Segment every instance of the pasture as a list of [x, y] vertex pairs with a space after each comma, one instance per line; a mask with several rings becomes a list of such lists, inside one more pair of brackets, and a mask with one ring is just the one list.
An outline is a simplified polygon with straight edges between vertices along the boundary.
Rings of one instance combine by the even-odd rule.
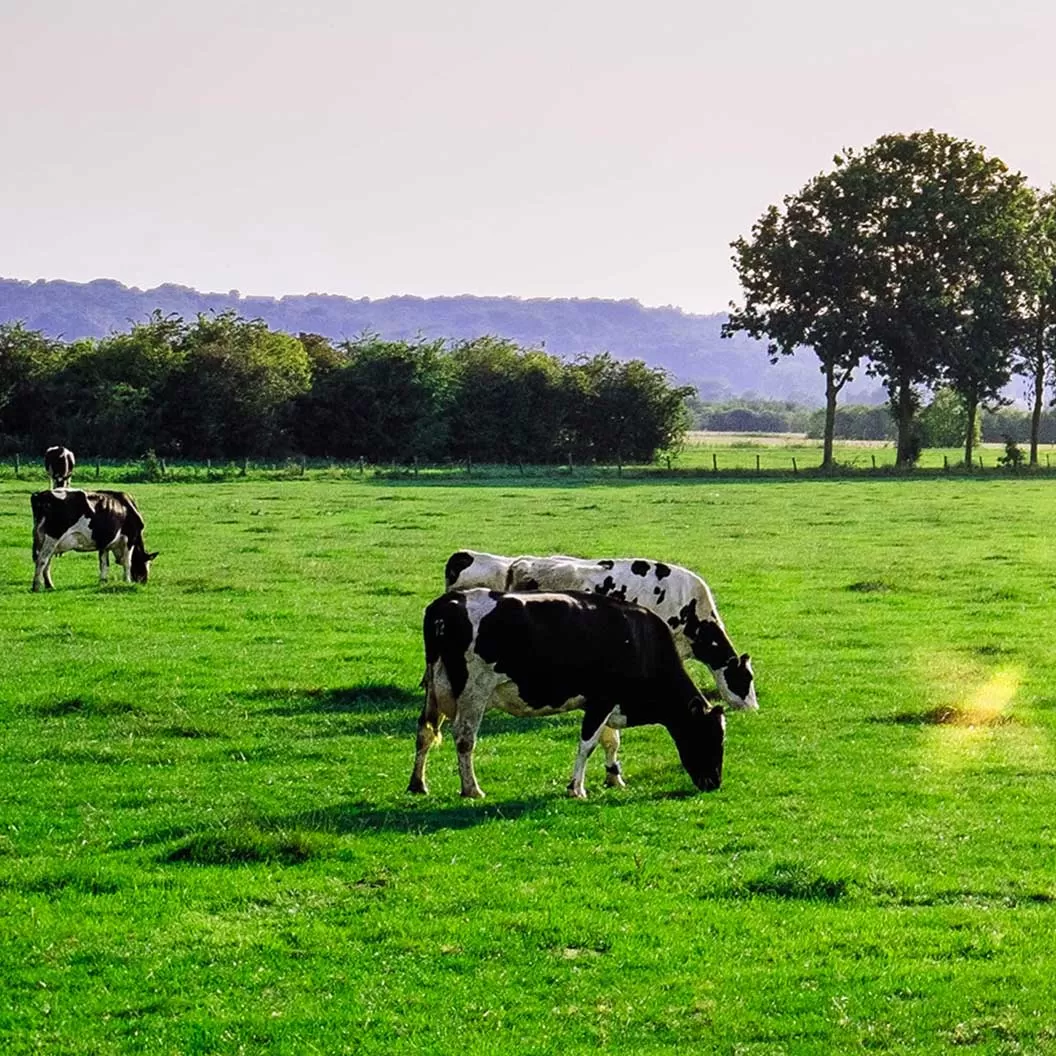
[[[508, 481], [427, 483], [305, 479], [131, 486], [158, 557], [147, 587], [98, 586], [95, 558], [71, 553], [54, 562], [55, 592], [31, 596], [29, 482], [0, 482], [0, 712], [3, 722], [0, 833], [0, 1048], [5, 1053], [629, 1053], [1039, 1053], [1056, 1049], [1056, 650], [1052, 649], [1056, 498], [1051, 482], [989, 478], [834, 481]], [[730, 714], [723, 789], [697, 794], [662, 729], [628, 730], [621, 753], [628, 789], [603, 788], [600, 752], [590, 762], [586, 803], [564, 797], [578, 734], [578, 715], [522, 721], [491, 712], [482, 725], [476, 766], [487, 800], [461, 801], [451, 736], [430, 757], [430, 797], [407, 795], [422, 674], [420, 611], [440, 591], [445, 557], [461, 546], [504, 552], [644, 555], [689, 565], [709, 580], [735, 646], [753, 655], [761, 711]]]

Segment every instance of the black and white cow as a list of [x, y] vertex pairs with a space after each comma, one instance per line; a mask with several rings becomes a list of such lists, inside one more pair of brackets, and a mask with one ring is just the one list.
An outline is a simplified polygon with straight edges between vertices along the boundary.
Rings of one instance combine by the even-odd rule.
[[62, 446], [51, 446], [45, 451], [44, 460], [46, 470], [52, 482], [53, 488], [60, 489], [68, 487], [76, 462], [72, 451]]
[[99, 556], [100, 583], [107, 579], [111, 550], [122, 565], [126, 582], [147, 583], [151, 561], [159, 554], [146, 552], [143, 541], [144, 522], [130, 495], [122, 492], [64, 489], [33, 493], [31, 500], [34, 521], [33, 554], [35, 569], [32, 590], [53, 589], [49, 563], [55, 555], [70, 551], [97, 551]]
[[441, 739], [440, 728], [445, 719], [452, 721], [463, 797], [483, 797], [474, 772], [473, 753], [482, 716], [493, 707], [518, 716], [555, 714], [571, 710], [583, 710], [579, 748], [568, 790], [571, 796], [584, 799], [586, 761], [599, 742], [606, 750], [607, 785], [624, 786], [617, 757], [620, 728], [659, 723], [671, 733], [683, 765], [698, 789], [715, 790], [721, 783], [725, 728], [722, 705], [709, 708], [684, 668], [663, 620], [648, 610], [595, 594], [505, 593], [477, 588], [444, 594], [425, 609], [423, 628], [427, 670], [425, 703], [419, 719], [415, 761], [408, 791], [426, 793], [425, 771], [428, 752]]
[[681, 658], [693, 657], [710, 668], [722, 699], [732, 709], [758, 709], [758, 704], [749, 654], [738, 654], [727, 633], [711, 591], [702, 578], [686, 568], [649, 559], [627, 558], [594, 560], [558, 555], [547, 557], [509, 557], [465, 550], [450, 555], [444, 572], [447, 587], [477, 586], [509, 591], [581, 591], [610, 596], [639, 605], [657, 613], [671, 629]]

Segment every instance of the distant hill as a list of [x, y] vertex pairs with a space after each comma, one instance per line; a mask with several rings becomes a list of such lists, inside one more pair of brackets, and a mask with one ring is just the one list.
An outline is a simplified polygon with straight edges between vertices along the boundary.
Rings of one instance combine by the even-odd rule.
[[[620, 359], [638, 358], [669, 371], [678, 381], [695, 385], [705, 401], [745, 395], [816, 405], [823, 404], [823, 381], [815, 358], [807, 352], [771, 366], [762, 343], [740, 335], [730, 341], [719, 338], [725, 314], [694, 315], [673, 307], [649, 308], [634, 300], [570, 299], [530, 299], [465, 296], [428, 298], [396, 296], [375, 300], [316, 294], [273, 297], [241, 296], [237, 290], [210, 294], [170, 283], [145, 291], [105, 278], [86, 283], [0, 279], [0, 322], [21, 320], [27, 327], [67, 340], [102, 336], [147, 318], [154, 309], [192, 319], [198, 314], [233, 309], [245, 317], [264, 319], [270, 327], [292, 333], [314, 332], [339, 341], [369, 330], [394, 340], [416, 337], [462, 339], [493, 333], [526, 346], [540, 347], [565, 358], [607, 350]], [[883, 396], [875, 379], [862, 378], [849, 387], [843, 401], [878, 402]]]

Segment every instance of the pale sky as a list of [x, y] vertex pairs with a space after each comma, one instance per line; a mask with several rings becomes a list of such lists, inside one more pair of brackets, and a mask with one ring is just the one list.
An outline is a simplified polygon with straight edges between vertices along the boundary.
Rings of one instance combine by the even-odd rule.
[[326, 293], [375, 298], [396, 294], [627, 298], [699, 312], [723, 311], [739, 290], [728, 247], [770, 205], [797, 191], [845, 146], [864, 147], [881, 134], [932, 128], [977, 142], [1041, 188], [1056, 182], [1056, 5], [1039, 0], [890, 0], [866, 4], [849, 0], [533, 0], [516, 4], [497, 0], [180, 0], [0, 0], [0, 277], [116, 280], [145, 288], [168, 282], [242, 294]]

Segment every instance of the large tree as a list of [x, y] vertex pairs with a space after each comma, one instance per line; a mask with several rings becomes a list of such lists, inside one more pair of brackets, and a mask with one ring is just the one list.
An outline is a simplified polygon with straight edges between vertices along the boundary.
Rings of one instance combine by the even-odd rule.
[[1032, 404], [1029, 465], [1038, 465], [1039, 434], [1047, 384], [1056, 352], [1056, 185], [1047, 192], [1038, 196], [1031, 231], [1031, 244], [1034, 264], [1033, 281], [1025, 305], [1021, 338], [1015, 359], [1015, 369], [1029, 378], [1032, 389]]
[[920, 447], [915, 418], [922, 390], [945, 377], [961, 394], [970, 410], [995, 395], [1005, 379], [1024, 280], [1025, 228], [1031, 197], [1022, 177], [972, 143], [932, 131], [886, 136], [861, 151], [850, 149], [835, 157], [833, 171], [815, 178], [798, 196], [786, 200], [784, 213], [772, 209], [756, 226], [752, 243], [734, 243], [736, 262], [746, 283], [746, 305], [730, 317], [734, 327], [768, 335], [777, 351], [791, 351], [797, 343], [813, 346], [823, 361], [849, 364], [839, 340], [870, 358], [869, 370], [884, 380], [898, 427], [898, 465], [913, 463]]
[[830, 174], [816, 176], [798, 194], [785, 197], [782, 209], [772, 205], [753, 227], [750, 239], [741, 238], [732, 243], [734, 263], [744, 291], [744, 305], [731, 304], [730, 316], [721, 331], [724, 338], [740, 331], [768, 340], [767, 349], [772, 362], [805, 346], [815, 350], [825, 379], [826, 407], [823, 435], [823, 468], [832, 468], [837, 397], [859, 364], [868, 342], [865, 307], [860, 295], [864, 282], [861, 272], [861, 244], [855, 215], [844, 207], [844, 191]]

